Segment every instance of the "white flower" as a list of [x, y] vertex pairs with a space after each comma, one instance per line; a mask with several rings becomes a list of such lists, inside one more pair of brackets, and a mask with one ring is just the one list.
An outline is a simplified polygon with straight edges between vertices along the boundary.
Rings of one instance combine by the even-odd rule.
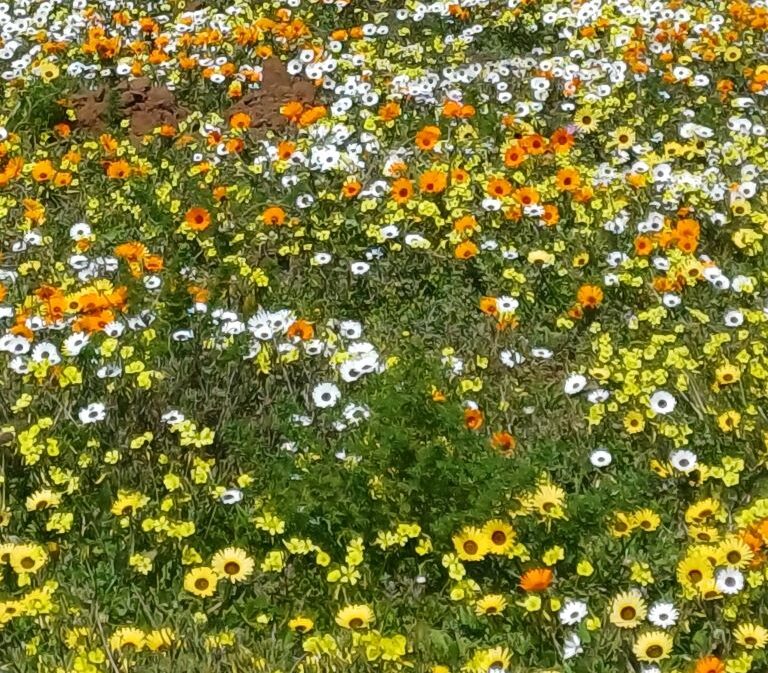
[[661, 390], [655, 392], [651, 397], [649, 402], [650, 406], [654, 413], [663, 415], [673, 412], [676, 406], [676, 400], [673, 395], [665, 391]]
[[106, 416], [104, 403], [92, 403], [87, 406], [79, 410], [78, 414], [80, 421], [84, 424], [90, 424], [104, 420]]
[[366, 262], [361, 261], [357, 261], [350, 264], [350, 270], [353, 275], [363, 275], [367, 273], [370, 269], [370, 265]]
[[183, 330], [178, 330], [172, 333], [172, 339], [178, 342], [182, 342], [191, 340], [194, 336], [193, 330], [189, 329], [181, 329]]
[[313, 401], [316, 407], [321, 408], [327, 408], [335, 406], [341, 397], [341, 393], [339, 389], [335, 384], [326, 382], [316, 385], [312, 392]]
[[70, 237], [75, 240], [86, 238], [90, 236], [92, 232], [90, 226], [86, 223], [76, 223], [70, 228], [69, 233]]
[[688, 473], [694, 470], [697, 464], [697, 457], [695, 453], [687, 450], [678, 450], [670, 454], [670, 462], [675, 469], [684, 473]]
[[185, 420], [185, 416], [180, 412], [176, 410], [172, 410], [167, 412], [160, 417], [162, 421], [169, 425], [174, 425], [182, 422]]
[[543, 359], [551, 359], [554, 355], [552, 351], [548, 349], [539, 347], [531, 349], [531, 355], [536, 358]]
[[610, 396], [610, 391], [603, 389], [596, 389], [589, 392], [587, 396], [588, 401], [593, 404], [597, 404], [605, 402]]
[[349, 320], [343, 320], [339, 326], [339, 330], [342, 336], [352, 340], [360, 338], [362, 334], [362, 326], [360, 322]]
[[229, 489], [220, 495], [220, 499], [221, 503], [227, 505], [231, 505], [235, 504], [239, 502], [243, 499], [243, 492], [238, 489]]
[[566, 638], [563, 645], [563, 659], [567, 660], [572, 658], [584, 652], [581, 646], [581, 641], [579, 637], [576, 633], [570, 633]]
[[724, 319], [724, 324], [729, 327], [738, 327], [742, 325], [744, 321], [743, 313], [739, 310], [730, 310], [725, 314]]
[[583, 390], [587, 383], [586, 377], [580, 374], [571, 374], [566, 380], [564, 386], [564, 390], [566, 394], [571, 395], [577, 394]]
[[740, 571], [734, 568], [722, 568], [717, 571], [715, 579], [716, 588], [721, 592], [725, 594], [731, 595], [739, 593], [744, 588], [744, 576]]
[[558, 614], [561, 622], [566, 625], [572, 625], [580, 623], [588, 613], [587, 605], [583, 602], [569, 599], [561, 609]]
[[517, 365], [521, 364], [525, 361], [525, 357], [517, 351], [505, 350], [500, 353], [500, 359], [503, 364], [509, 368], [513, 368]]
[[612, 460], [612, 455], [608, 450], [604, 449], [597, 449], [591, 453], [590, 457], [590, 461], [593, 466], [599, 468], [607, 467], [611, 464]]
[[40, 362], [47, 360], [50, 365], [56, 365], [62, 361], [55, 345], [49, 342], [41, 342], [33, 347], [31, 355], [33, 361]]
[[332, 261], [332, 255], [328, 253], [324, 252], [317, 252], [313, 257], [313, 263], [317, 265], [326, 265]]
[[648, 620], [655, 626], [663, 628], [669, 628], [675, 625], [679, 616], [679, 612], [672, 603], [666, 602], [657, 602], [652, 605], [648, 613]]

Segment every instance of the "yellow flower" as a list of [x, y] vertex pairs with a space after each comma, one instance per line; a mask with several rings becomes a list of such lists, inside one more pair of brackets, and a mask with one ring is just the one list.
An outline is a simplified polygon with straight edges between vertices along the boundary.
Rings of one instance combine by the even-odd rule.
[[48, 559], [48, 554], [41, 546], [28, 544], [15, 545], [10, 552], [9, 562], [14, 571], [19, 574], [35, 574], [40, 568], [44, 566]]
[[634, 434], [642, 431], [645, 426], [645, 418], [638, 412], [632, 411], [625, 414], [623, 422], [625, 430], [630, 434]]
[[503, 612], [507, 605], [505, 598], [502, 595], [495, 594], [484, 596], [475, 603], [475, 612], [479, 615], [497, 615]]
[[768, 643], [768, 630], [760, 625], [750, 623], [746, 623], [738, 626], [734, 631], [734, 637], [739, 644], [748, 649], [763, 649]]
[[215, 593], [219, 577], [210, 567], [199, 567], [191, 570], [185, 575], [184, 584], [184, 589], [189, 592], [201, 597], [207, 597], [211, 596]]
[[110, 648], [114, 651], [126, 650], [135, 651], [141, 651], [146, 644], [144, 632], [134, 627], [121, 627], [115, 631], [109, 640]]
[[293, 631], [299, 633], [306, 633], [312, 630], [314, 626], [314, 623], [312, 619], [300, 615], [288, 621], [288, 627]]
[[741, 414], [737, 411], [733, 410], [729, 410], [718, 416], [717, 422], [720, 429], [724, 432], [731, 432], [741, 424]]
[[168, 651], [173, 645], [175, 638], [174, 632], [168, 628], [154, 629], [146, 635], [146, 643], [149, 650], [156, 652]]
[[730, 364], [726, 364], [717, 368], [715, 374], [717, 382], [720, 386], [733, 384], [740, 380], [741, 372], [737, 366]]
[[640, 661], [653, 662], [659, 661], [668, 658], [673, 645], [672, 638], [665, 632], [656, 630], [644, 633], [638, 637], [633, 647], [633, 651], [635, 655]]
[[503, 555], [507, 553], [512, 547], [516, 536], [515, 532], [510, 525], [498, 519], [495, 519], [486, 523], [482, 531], [488, 543], [490, 553], [494, 554]]
[[620, 628], [635, 628], [645, 617], [647, 613], [647, 606], [640, 592], [636, 590], [620, 593], [613, 600], [611, 606], [610, 621]]
[[637, 527], [647, 532], [655, 531], [661, 523], [660, 517], [652, 510], [647, 508], [638, 511], [632, 514], [631, 517], [633, 527]]
[[42, 489], [28, 496], [25, 503], [27, 511], [40, 511], [45, 509], [57, 507], [61, 501], [61, 497], [56, 493], [48, 489]]
[[486, 536], [481, 530], [474, 527], [465, 527], [458, 535], [454, 535], [452, 539], [457, 554], [461, 560], [468, 561], [475, 561], [480, 560], [485, 557], [489, 550], [489, 542]]
[[366, 628], [374, 621], [375, 617], [373, 612], [369, 606], [362, 604], [358, 605], [349, 605], [342, 608], [337, 614], [335, 620], [338, 625], [353, 630]]
[[730, 536], [722, 541], [717, 548], [717, 557], [720, 564], [735, 568], [741, 569], [746, 568], [754, 557], [754, 553], [750, 547], [738, 537]]
[[230, 547], [216, 553], [213, 557], [211, 563], [211, 567], [218, 575], [221, 579], [227, 579], [232, 583], [240, 582], [248, 578], [252, 573], [254, 569], [254, 562], [243, 549]]

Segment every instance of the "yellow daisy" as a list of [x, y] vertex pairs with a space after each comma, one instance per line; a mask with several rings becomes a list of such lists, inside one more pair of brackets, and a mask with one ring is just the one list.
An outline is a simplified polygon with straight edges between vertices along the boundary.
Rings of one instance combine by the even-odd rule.
[[497, 615], [503, 612], [507, 605], [505, 598], [501, 595], [495, 594], [482, 597], [475, 604], [475, 612], [479, 615]]
[[646, 662], [656, 662], [668, 658], [673, 645], [673, 640], [668, 634], [662, 631], [655, 630], [640, 635], [637, 639], [633, 647], [633, 651], [638, 660]]
[[746, 623], [738, 626], [734, 631], [734, 637], [739, 644], [748, 649], [763, 649], [768, 643], [768, 630], [760, 625], [750, 623]]
[[246, 579], [253, 573], [254, 567], [254, 561], [248, 555], [246, 551], [240, 548], [229, 547], [216, 553], [213, 557], [211, 562], [211, 566], [221, 579], [227, 579], [232, 583], [240, 582]]
[[647, 606], [640, 592], [636, 590], [620, 593], [613, 600], [611, 606], [610, 621], [620, 628], [635, 628], [645, 617], [647, 613]]
[[486, 523], [482, 531], [488, 543], [490, 553], [501, 555], [505, 555], [513, 546], [516, 535], [512, 527], [508, 524], [498, 519], [494, 519]]
[[359, 605], [348, 605], [339, 610], [335, 619], [336, 623], [344, 628], [355, 630], [358, 629], [366, 628], [374, 621], [375, 617], [373, 612], [369, 606], [361, 604]]
[[468, 561], [475, 561], [480, 560], [485, 557], [489, 550], [489, 542], [487, 538], [480, 529], [473, 527], [465, 527], [458, 535], [454, 535], [452, 540], [458, 556], [461, 560]]
[[216, 592], [217, 584], [219, 577], [210, 567], [199, 567], [191, 570], [185, 575], [184, 582], [184, 589], [189, 592], [201, 597], [210, 597]]

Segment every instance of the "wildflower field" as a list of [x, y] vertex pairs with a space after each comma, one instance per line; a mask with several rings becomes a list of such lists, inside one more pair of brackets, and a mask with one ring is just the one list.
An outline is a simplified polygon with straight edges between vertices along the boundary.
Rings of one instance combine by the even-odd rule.
[[768, 669], [768, 125], [768, 2], [761, 0], [282, 0], [272, 1], [0, 0], [0, 671], [47, 673], [207, 672], [622, 673], [765, 673]]

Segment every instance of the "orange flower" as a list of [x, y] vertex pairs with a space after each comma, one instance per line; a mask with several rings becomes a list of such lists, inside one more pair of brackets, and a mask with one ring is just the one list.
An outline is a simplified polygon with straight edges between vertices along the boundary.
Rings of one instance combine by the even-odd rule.
[[51, 180], [55, 174], [55, 170], [52, 164], [48, 159], [43, 161], [40, 161], [34, 164], [31, 171], [32, 178], [38, 182], [45, 182]]
[[265, 224], [272, 226], [279, 226], [285, 223], [286, 215], [284, 210], [278, 206], [271, 206], [264, 211], [262, 218]]
[[478, 409], [468, 408], [464, 412], [464, 424], [467, 429], [472, 430], [478, 430], [483, 426], [484, 420], [483, 412]]
[[543, 208], [544, 208], [544, 212], [542, 216], [543, 222], [548, 226], [555, 226], [559, 221], [559, 210], [555, 204], [545, 204]]
[[452, 100], [448, 100], [443, 104], [442, 115], [451, 118], [455, 118], [459, 117], [461, 110], [461, 104], [457, 102]]
[[54, 177], [53, 185], [57, 187], [63, 187], [68, 186], [72, 183], [73, 177], [71, 173], [67, 172], [57, 172]]
[[485, 296], [480, 299], [480, 310], [485, 314], [494, 316], [498, 314], [497, 304], [496, 297]]
[[0, 301], [3, 301], [7, 295], [7, 289], [4, 285], [0, 284]]
[[550, 139], [550, 147], [557, 153], [564, 153], [570, 150], [574, 143], [574, 136], [565, 129], [563, 128], [558, 128], [553, 134]]
[[293, 122], [298, 122], [304, 110], [303, 104], [298, 101], [291, 101], [280, 108], [281, 114]]
[[112, 179], [126, 179], [130, 177], [131, 173], [131, 167], [126, 161], [122, 160], [107, 163], [107, 176]]
[[327, 112], [327, 108], [324, 106], [315, 106], [302, 113], [299, 119], [299, 126], [305, 127], [312, 124], [326, 116]]
[[205, 208], [199, 207], [192, 207], [185, 213], [185, 222], [188, 227], [194, 231], [203, 231], [211, 224], [211, 218], [209, 213]]
[[56, 133], [60, 136], [64, 138], [68, 137], [71, 133], [71, 128], [68, 123], [64, 122], [55, 124], [53, 128]]
[[695, 673], [725, 673], [725, 665], [718, 657], [711, 655], [702, 658], [697, 661], [695, 669]]
[[505, 431], [492, 433], [491, 440], [491, 444], [494, 449], [505, 455], [510, 455], [515, 449], [517, 445], [517, 441], [513, 435]]
[[537, 134], [531, 134], [531, 135], [524, 137], [521, 142], [527, 152], [532, 155], [536, 155], [543, 154], [547, 148], [547, 141], [541, 136]]
[[297, 337], [302, 340], [306, 341], [312, 339], [314, 335], [314, 329], [311, 323], [300, 319], [293, 322], [287, 331], [287, 336], [290, 338]]
[[451, 176], [452, 182], [459, 184], [463, 184], [469, 181], [469, 173], [465, 170], [461, 168], [456, 168], [451, 171]]
[[417, 133], [415, 142], [417, 147], [422, 150], [430, 150], [434, 148], [441, 136], [441, 132], [439, 128], [435, 126], [426, 126]]
[[250, 127], [252, 122], [250, 115], [246, 113], [242, 112], [234, 113], [230, 118], [229, 123], [231, 128], [241, 130], [246, 129]]
[[10, 159], [2, 171], [0, 171], [0, 187], [7, 185], [11, 180], [19, 176], [24, 165], [24, 160], [20, 157], [15, 157]]
[[654, 248], [654, 244], [653, 240], [649, 237], [640, 235], [636, 238], [634, 244], [635, 251], [638, 256], [646, 256], [650, 254]]
[[454, 231], [462, 234], [474, 232], [477, 228], [478, 224], [474, 216], [470, 215], [465, 215], [454, 222]]
[[290, 141], [283, 141], [278, 144], [277, 149], [278, 158], [281, 160], [288, 160], [292, 156], [295, 151], [296, 147], [295, 143]]
[[519, 166], [527, 159], [527, 154], [524, 148], [519, 143], [515, 143], [506, 150], [504, 157], [504, 162], [507, 167], [514, 168]]
[[514, 197], [521, 205], [526, 206], [536, 204], [539, 202], [539, 195], [537, 190], [532, 187], [524, 187], [515, 190]]
[[115, 246], [114, 253], [117, 257], [122, 258], [129, 262], [135, 262], [143, 259], [147, 253], [147, 248], [141, 242], [128, 242]]
[[553, 576], [553, 572], [548, 568], [537, 568], [526, 571], [521, 578], [519, 586], [525, 591], [534, 592], [538, 592], [546, 590], [552, 582]]
[[469, 259], [477, 255], [479, 251], [478, 247], [471, 241], [464, 241], [455, 247], [454, 254], [455, 258], [465, 260]]
[[402, 204], [410, 200], [413, 193], [413, 184], [408, 178], [399, 178], [393, 182], [391, 189], [392, 198], [398, 203]]
[[401, 115], [401, 106], [396, 102], [390, 101], [380, 107], [378, 114], [380, 118], [385, 121], [390, 121], [395, 119]]
[[559, 191], [563, 191], [572, 192], [578, 189], [581, 183], [579, 172], [575, 169], [571, 168], [563, 168], [556, 173], [556, 186]]
[[491, 196], [497, 198], [502, 198], [508, 196], [512, 191], [512, 186], [506, 179], [500, 178], [494, 178], [489, 181], [486, 188], [487, 193]]
[[357, 180], [353, 178], [348, 178], [342, 187], [342, 193], [344, 197], [349, 198], [353, 198], [359, 194], [362, 188], [361, 183]]
[[423, 192], [436, 194], [442, 192], [446, 188], [447, 182], [447, 178], [444, 172], [437, 170], [429, 170], [420, 176], [419, 183], [420, 190]]
[[676, 247], [681, 251], [689, 254], [694, 253], [698, 246], [698, 239], [691, 237], [680, 237], [677, 241]]
[[594, 309], [598, 307], [604, 298], [604, 294], [601, 288], [595, 285], [585, 284], [580, 287], [577, 293], [577, 299], [579, 303], [583, 308]]
[[152, 273], [161, 271], [164, 266], [164, 262], [162, 257], [158, 255], [148, 255], [143, 261], [144, 266], [145, 270]]

